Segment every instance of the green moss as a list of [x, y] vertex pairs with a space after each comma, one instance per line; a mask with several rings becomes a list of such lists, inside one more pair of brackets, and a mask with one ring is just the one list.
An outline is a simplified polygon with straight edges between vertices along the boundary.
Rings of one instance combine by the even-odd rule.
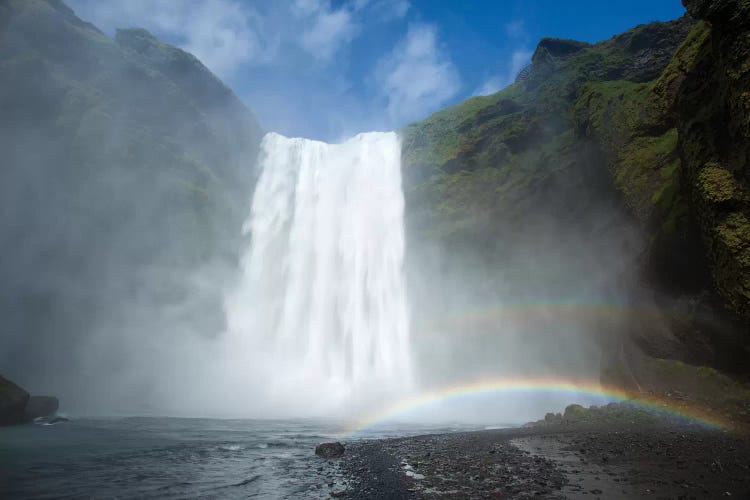
[[708, 163], [700, 172], [697, 179], [697, 185], [704, 200], [710, 203], [719, 203], [731, 200], [742, 190], [730, 171], [722, 168], [716, 163]]
[[724, 376], [714, 368], [705, 366], [702, 366], [697, 368], [697, 377], [704, 379], [709, 379], [726, 380], [726, 377]]
[[750, 315], [750, 222], [745, 214], [740, 212], [732, 212], [727, 215], [715, 226], [713, 247], [714, 267], [714, 276], [720, 291], [727, 299], [733, 308], [744, 315]]
[[588, 415], [588, 410], [581, 405], [577, 404], [571, 404], [566, 407], [563, 414], [563, 420], [579, 420], [584, 418]]
[[541, 147], [509, 155], [505, 161], [498, 165], [431, 176], [413, 189], [409, 196], [412, 201], [412, 212], [420, 219], [423, 236], [448, 241], [493, 237], [495, 231], [493, 222], [499, 217], [510, 221], [522, 217], [534, 209], [537, 202], [532, 194], [547, 179], [568, 167], [563, 160], [567, 155], [574, 155], [573, 149], [576, 145], [572, 131], [568, 131], [557, 136]]
[[717, 226], [717, 231], [721, 240], [735, 253], [741, 257], [741, 264], [750, 265], [750, 254], [746, 252], [750, 249], [750, 223], [744, 213], [735, 212], [728, 215], [722, 223]]
[[686, 392], [705, 400], [726, 400], [737, 399], [750, 400], [750, 391], [747, 387], [712, 367], [691, 365], [677, 360], [654, 358], [645, 358], [644, 362], [646, 370], [646, 376], [656, 384], [658, 389], [665, 390], [676, 390]]
[[680, 85], [686, 74], [694, 70], [696, 65], [702, 59], [709, 48], [710, 32], [709, 26], [703, 22], [698, 22], [689, 33], [687, 38], [677, 50], [674, 56], [660, 77], [653, 83], [652, 90], [656, 97], [655, 102], [663, 106], [663, 112], [670, 110], [674, 102]]
[[592, 82], [585, 85], [581, 95], [575, 104], [574, 111], [578, 120], [579, 128], [584, 128], [587, 133], [609, 143], [620, 142], [626, 139], [636, 131], [642, 121], [641, 114], [643, 110], [644, 94], [648, 89], [647, 85], [626, 81], [609, 81], [607, 82]]
[[[401, 132], [404, 154], [405, 167], [428, 165], [438, 169], [442, 168], [449, 162], [460, 158], [475, 149], [483, 136], [483, 129], [507, 130], [509, 136], [523, 128], [518, 117], [507, 119], [506, 115], [518, 110], [522, 96], [521, 86], [518, 84], [510, 86], [491, 96], [479, 96], [471, 98], [453, 107], [437, 112], [425, 120], [408, 125]], [[482, 125], [481, 129], [475, 125]]]
[[624, 194], [626, 201], [633, 211], [645, 219], [649, 217], [656, 206], [663, 210], [669, 206], [669, 201], [674, 199], [676, 189], [678, 185], [676, 181], [679, 161], [675, 153], [677, 142], [677, 130], [673, 128], [658, 137], [637, 137], [618, 151], [614, 166], [616, 187]]
[[672, 210], [667, 201], [674, 199], [677, 181], [679, 162], [676, 152], [678, 137], [677, 129], [672, 126], [668, 117], [660, 114], [660, 107], [654, 105], [651, 84], [622, 81], [608, 82], [594, 82], [586, 85], [574, 108], [578, 128], [581, 134], [595, 138], [609, 160], [609, 166], [618, 190], [623, 193], [625, 202], [638, 217], [645, 221], [650, 219], [656, 208], [663, 214]]

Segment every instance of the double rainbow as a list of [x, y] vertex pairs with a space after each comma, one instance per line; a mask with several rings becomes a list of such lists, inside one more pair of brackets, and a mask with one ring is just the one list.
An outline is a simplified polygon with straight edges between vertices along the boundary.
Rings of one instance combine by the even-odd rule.
[[398, 419], [399, 417], [426, 405], [471, 395], [502, 393], [549, 392], [570, 394], [572, 403], [576, 396], [593, 396], [614, 402], [628, 402], [713, 429], [727, 429], [731, 427], [729, 423], [708, 409], [687, 406], [663, 397], [652, 395], [634, 394], [617, 387], [601, 385], [598, 381], [536, 377], [527, 378], [512, 377], [481, 379], [431, 390], [401, 400], [356, 422], [348, 431], [348, 435], [355, 435], [378, 424]]

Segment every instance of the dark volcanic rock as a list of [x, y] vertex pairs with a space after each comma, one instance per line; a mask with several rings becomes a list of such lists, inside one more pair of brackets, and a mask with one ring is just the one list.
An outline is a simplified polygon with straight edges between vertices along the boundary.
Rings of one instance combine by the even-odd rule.
[[29, 394], [14, 383], [0, 376], [0, 425], [13, 425], [22, 423], [24, 420], [24, 410], [29, 400]]
[[691, 16], [697, 19], [704, 19], [713, 23], [730, 23], [736, 28], [750, 26], [750, 3], [745, 1], [731, 0], [683, 0], [683, 4]]
[[[690, 214], [697, 225], [712, 281], [727, 308], [738, 314], [741, 319], [736, 332], [730, 335], [745, 341], [750, 314], [750, 260], [747, 253], [750, 248], [750, 114], [750, 73], [746, 64], [750, 53], [750, 3], [745, 0], [683, 0], [690, 14], [709, 23], [690, 51], [685, 51], [680, 65], [689, 71], [682, 70], [676, 92], [675, 106], [679, 135], [678, 150], [681, 161], [682, 183], [685, 187], [683, 196], [689, 201]], [[735, 349], [737, 364], [745, 367], [748, 350]]]
[[567, 421], [572, 420], [579, 420], [586, 417], [586, 409], [582, 406], [578, 404], [571, 404], [566, 407], [563, 415], [563, 419]]
[[637, 410], [626, 405], [603, 407], [601, 418], [584, 420], [578, 424], [497, 430], [353, 442], [339, 464], [349, 480], [346, 498], [393, 499], [476, 499], [583, 498], [590, 495], [594, 498], [750, 498], [747, 463], [750, 456], [750, 443], [746, 435], [707, 429], [689, 422], [667, 419], [644, 421]]
[[565, 57], [590, 46], [588, 43], [574, 40], [546, 37], [540, 40], [537, 47], [536, 52], [539, 53], [544, 50], [550, 55], [554, 57]]
[[548, 424], [558, 424], [562, 422], [563, 421], [563, 417], [561, 414], [557, 413], [550, 413], [552, 412], [545, 414], [544, 422]]
[[57, 398], [52, 396], [31, 396], [28, 401], [25, 408], [25, 420], [32, 420], [41, 417], [48, 417], [54, 414], [59, 409], [59, 402]]
[[337, 458], [344, 454], [345, 449], [343, 445], [339, 442], [331, 442], [329, 443], [323, 443], [316, 446], [315, 451], [316, 455], [326, 459]]

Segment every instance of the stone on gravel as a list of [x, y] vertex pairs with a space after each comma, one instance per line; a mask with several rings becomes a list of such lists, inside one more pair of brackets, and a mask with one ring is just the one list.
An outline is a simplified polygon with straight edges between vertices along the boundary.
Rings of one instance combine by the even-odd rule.
[[345, 449], [343, 445], [339, 442], [320, 443], [315, 449], [315, 454], [323, 458], [328, 459], [335, 458], [339, 457], [344, 454]]

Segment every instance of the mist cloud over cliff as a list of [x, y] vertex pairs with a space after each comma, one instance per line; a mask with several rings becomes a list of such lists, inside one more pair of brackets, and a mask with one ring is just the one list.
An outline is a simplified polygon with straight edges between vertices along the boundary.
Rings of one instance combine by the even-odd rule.
[[[323, 400], [334, 391], [351, 395], [357, 391], [328, 382], [354, 378], [359, 366], [378, 366], [375, 386], [399, 386], [397, 373], [408, 372], [414, 392], [488, 379], [550, 377], [633, 383], [632, 371], [660, 355], [716, 365], [737, 345], [731, 334], [714, 341], [715, 326], [695, 343], [680, 335], [704, 318], [724, 326], [707, 270], [679, 273], [702, 260], [690, 252], [666, 264], [664, 256], [696, 234], [679, 189], [677, 124], [656, 83], [696, 22], [688, 18], [650, 24], [595, 44], [536, 36], [539, 22], [520, 6], [504, 14], [489, 43], [480, 12], [469, 28], [437, 6], [399, 0], [308, 1], [256, 3], [235, 0], [99, 2], [76, 0], [70, 2], [13, 0], [0, 14], [0, 106], [0, 141], [7, 164], [0, 183], [0, 233], [4, 242], [0, 311], [5, 319], [0, 341], [0, 371], [39, 391], [57, 394], [71, 411], [98, 413], [264, 416], [321, 414], [330, 409]], [[523, 420], [558, 403], [547, 394], [497, 403], [477, 418]], [[409, 355], [392, 363], [381, 341], [393, 333], [378, 322], [385, 316], [400, 316], [408, 304]], [[282, 173], [263, 184], [268, 213], [253, 207], [253, 194], [263, 173], [258, 162], [261, 140], [267, 131], [343, 144], [281, 139], [261, 155], [263, 165]], [[299, 367], [318, 375], [275, 394], [266, 378], [280, 380]], [[441, 409], [446, 419], [468, 418], [482, 406], [476, 400]], [[301, 356], [280, 359], [274, 333]], [[379, 388], [359, 397], [360, 407], [381, 404]], [[522, 82], [511, 84], [533, 55], [533, 66]], [[371, 130], [398, 130], [397, 136], [355, 135]], [[356, 346], [354, 330], [367, 332], [365, 345]], [[263, 243], [264, 259], [258, 260], [253, 245]], [[304, 311], [290, 320], [282, 311]]]

